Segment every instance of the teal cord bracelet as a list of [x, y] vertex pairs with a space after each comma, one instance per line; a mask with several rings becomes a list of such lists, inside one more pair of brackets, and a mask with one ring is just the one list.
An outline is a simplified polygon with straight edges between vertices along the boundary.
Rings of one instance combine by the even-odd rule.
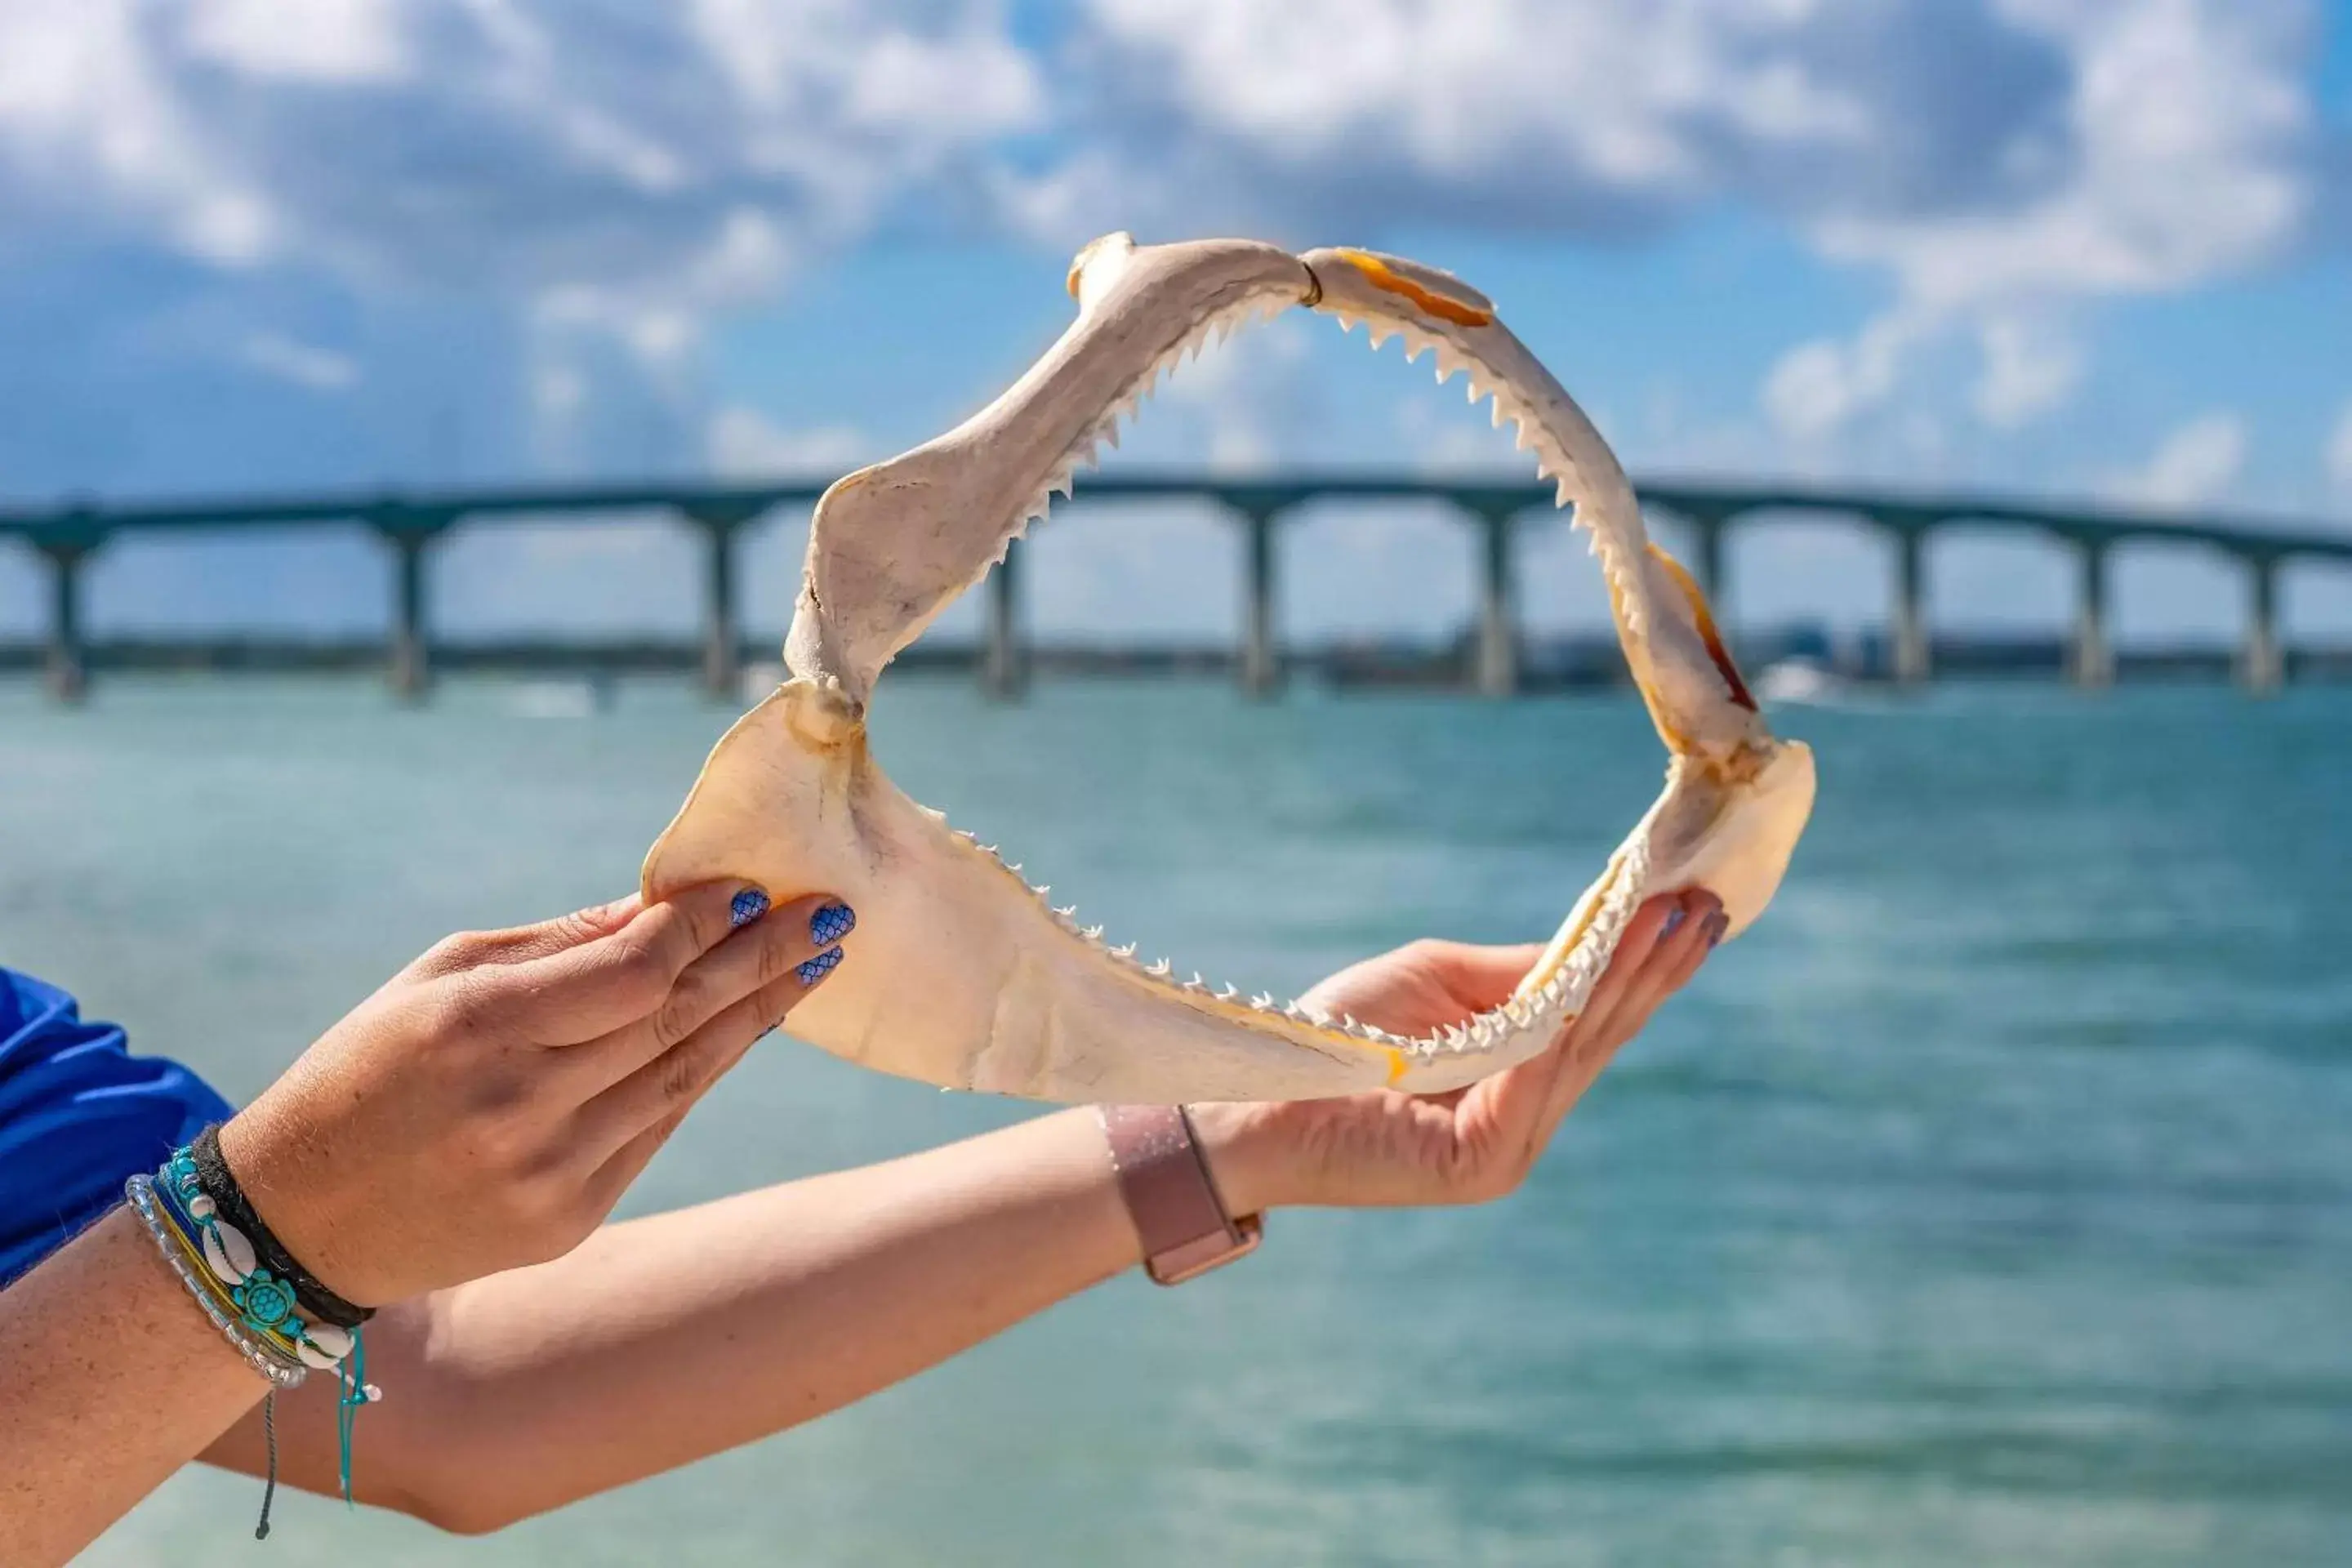
[[250, 1238], [219, 1215], [219, 1205], [204, 1190], [191, 1149], [182, 1148], [152, 1177], [134, 1176], [126, 1184], [126, 1195], [184, 1287], [211, 1321], [272, 1387], [264, 1403], [263, 1422], [268, 1464], [256, 1540], [267, 1539], [278, 1477], [274, 1399], [278, 1389], [298, 1386], [311, 1370], [331, 1370], [338, 1381], [339, 1482], [346, 1506], [353, 1506], [352, 1455], [355, 1417], [360, 1408], [381, 1398], [381, 1390], [366, 1381], [362, 1330], [310, 1319], [295, 1283], [263, 1265]]
[[341, 1492], [348, 1508], [353, 1506], [352, 1479], [352, 1437], [355, 1416], [360, 1408], [379, 1397], [379, 1391], [365, 1382], [365, 1350], [361, 1330], [352, 1330], [352, 1352], [339, 1370], [338, 1426], [339, 1437], [339, 1471]]

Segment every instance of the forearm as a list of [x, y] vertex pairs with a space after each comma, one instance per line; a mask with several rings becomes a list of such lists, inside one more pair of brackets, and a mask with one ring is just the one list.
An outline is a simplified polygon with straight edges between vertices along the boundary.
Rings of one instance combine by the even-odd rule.
[[[814, 1178], [604, 1229], [563, 1259], [482, 1279], [387, 1314], [370, 1329], [371, 1373], [387, 1396], [361, 1417], [356, 1478], [362, 1496], [409, 1509], [452, 1529], [485, 1529], [677, 1466], [828, 1413], [908, 1377], [1135, 1263], [1139, 1253], [1092, 1111], [1068, 1111], [880, 1165]], [[289, 1481], [332, 1486], [331, 1401], [281, 1414]], [[247, 1468], [259, 1460], [257, 1433], [243, 1430], [212, 1457]]]
[[209, 1321], [161, 1257], [136, 1215], [125, 1207], [110, 1214], [0, 1295], [0, 1561], [12, 1565], [64, 1563], [260, 1401], [268, 1386]]

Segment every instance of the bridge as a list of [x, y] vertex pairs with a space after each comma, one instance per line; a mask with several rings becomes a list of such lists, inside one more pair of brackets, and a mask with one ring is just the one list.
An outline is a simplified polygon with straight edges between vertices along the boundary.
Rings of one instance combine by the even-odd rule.
[[[814, 503], [825, 481], [790, 479], [761, 484], [553, 486], [365, 492], [121, 505], [77, 500], [52, 507], [0, 507], [0, 535], [18, 539], [47, 563], [50, 609], [41, 660], [49, 690], [61, 701], [79, 700], [89, 683], [89, 648], [84, 633], [82, 570], [93, 555], [120, 534], [363, 526], [380, 537], [394, 558], [392, 616], [383, 661], [394, 689], [414, 698], [428, 689], [433, 664], [427, 562], [435, 547], [460, 527], [666, 512], [698, 535], [704, 554], [701, 677], [715, 693], [738, 691], [741, 647], [734, 556], [736, 537], [776, 508]], [[2248, 615], [2236, 662], [2240, 681], [2255, 693], [2276, 689], [2289, 668], [2277, 626], [2278, 578], [2286, 563], [2305, 561], [2352, 564], [2352, 534], [2222, 518], [2182, 518], [1983, 496], [1662, 480], [1637, 486], [1646, 512], [1667, 526], [1699, 581], [1718, 602], [1727, 589], [1726, 543], [1733, 529], [1769, 514], [1851, 519], [1885, 535], [1893, 548], [1888, 629], [1893, 679], [1913, 684], [1931, 678], [1932, 647], [1927, 616], [1928, 542], [1942, 531], [2013, 532], [2056, 542], [2075, 554], [2075, 608], [2066, 657], [2071, 679], [2088, 688], [2112, 683], [2116, 663], [2109, 635], [2109, 558], [2117, 545], [2142, 541], [2208, 550], [2234, 562], [2246, 574]], [[1470, 679], [1482, 693], [1507, 695], [1518, 686], [1522, 643], [1514, 611], [1514, 534], [1555, 512], [1552, 487], [1411, 475], [1300, 473], [1254, 479], [1153, 474], [1094, 476], [1077, 503], [1177, 500], [1206, 501], [1244, 531], [1244, 618], [1234, 665], [1244, 690], [1264, 694], [1279, 684], [1283, 665], [1276, 598], [1279, 529], [1307, 503], [1331, 500], [1443, 502], [1472, 529], [1480, 568]], [[1019, 607], [1020, 545], [990, 577], [982, 678], [1000, 696], [1018, 691], [1027, 667]]]

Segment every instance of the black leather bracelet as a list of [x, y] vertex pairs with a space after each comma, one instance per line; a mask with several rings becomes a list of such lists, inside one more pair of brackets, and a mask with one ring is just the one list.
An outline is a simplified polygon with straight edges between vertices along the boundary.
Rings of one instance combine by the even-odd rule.
[[348, 1331], [373, 1318], [375, 1309], [354, 1306], [328, 1289], [290, 1255], [256, 1212], [226, 1164], [219, 1145], [218, 1124], [206, 1126], [190, 1147], [201, 1189], [213, 1201], [222, 1217], [249, 1238], [258, 1258], [275, 1275], [289, 1283], [305, 1315]]

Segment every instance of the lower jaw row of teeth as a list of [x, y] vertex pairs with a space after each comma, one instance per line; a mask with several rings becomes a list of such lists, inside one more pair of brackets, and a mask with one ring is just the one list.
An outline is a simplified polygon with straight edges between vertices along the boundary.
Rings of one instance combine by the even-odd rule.
[[[1423, 1058], [1469, 1048], [1485, 1049], [1551, 1012], [1570, 976], [1565, 964], [1530, 997], [1481, 1016], [1458, 1027], [1419, 1038], [1397, 1035], [1350, 1017], [1335, 1017], [1304, 1008], [1295, 1001], [1278, 1002], [1269, 992], [1244, 998], [1236, 986], [1213, 987], [1196, 971], [1188, 982], [1175, 979], [1171, 962], [1164, 958], [1147, 963], [1137, 958], [1137, 943], [1109, 945], [1104, 941], [1102, 925], [1080, 926], [1076, 918], [1076, 905], [1051, 906], [1049, 885], [1025, 885], [1064, 931], [1084, 941], [1101, 953], [1181, 996], [1215, 1002], [1343, 1035], [1352, 1040], [1403, 1050], [1408, 1057]], [[974, 836], [958, 829], [957, 834], [1017, 879], [1022, 866], [1003, 860], [995, 847], [979, 844]]]

